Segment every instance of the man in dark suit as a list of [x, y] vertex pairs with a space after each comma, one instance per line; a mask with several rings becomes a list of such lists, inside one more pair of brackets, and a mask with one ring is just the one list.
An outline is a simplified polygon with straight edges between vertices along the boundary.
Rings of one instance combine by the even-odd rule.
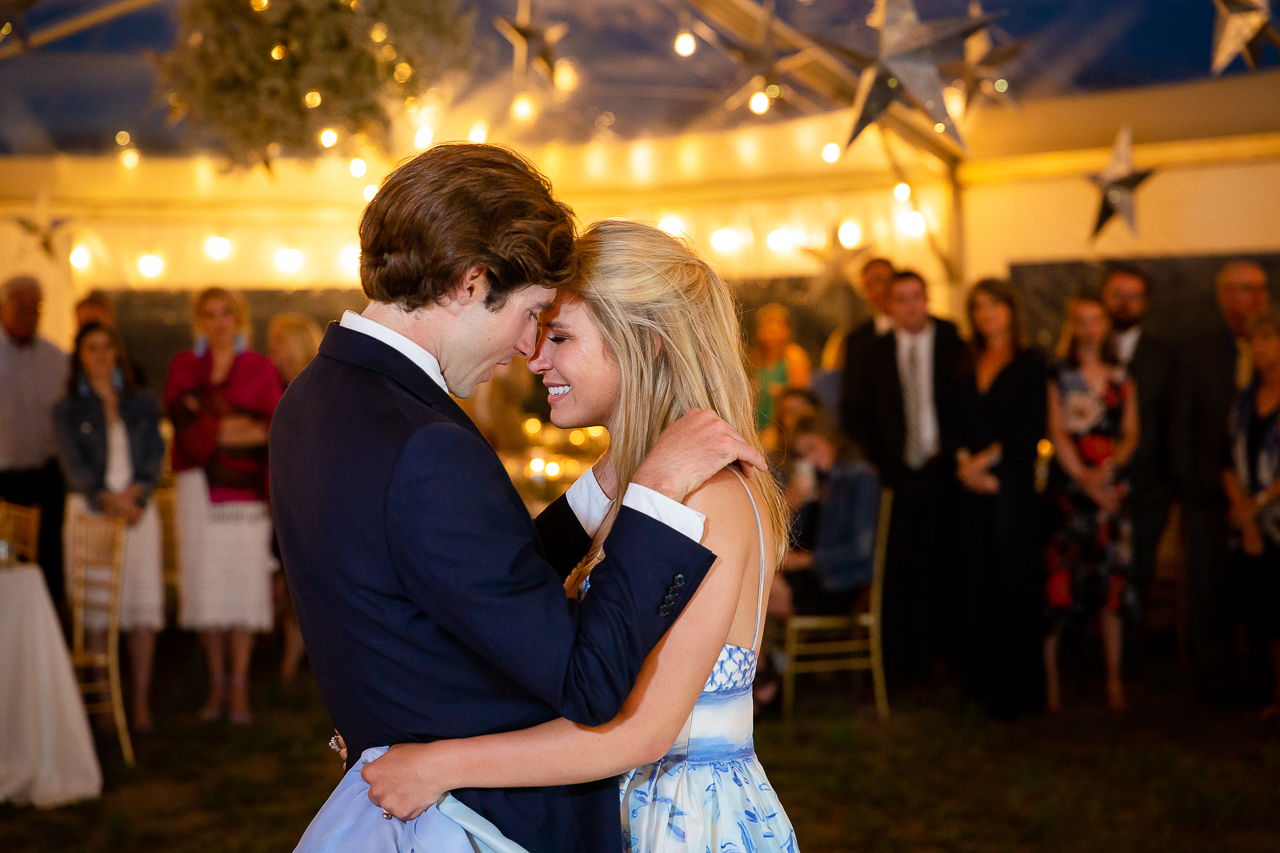
[[891, 333], [893, 322], [888, 310], [889, 287], [895, 273], [892, 263], [884, 258], [872, 258], [863, 265], [860, 275], [861, 283], [860, 293], [871, 308], [872, 316], [849, 332], [844, 340], [840, 397], [839, 422], [842, 429], [851, 439], [854, 435], [853, 421], [857, 415], [852, 409], [852, 394], [854, 381], [865, 353], [874, 341]]
[[885, 673], [899, 684], [926, 675], [929, 665], [950, 658], [955, 646], [958, 587], [954, 561], [946, 558], [955, 486], [956, 417], [959, 375], [968, 355], [954, 324], [929, 315], [926, 283], [918, 273], [901, 270], [892, 279], [888, 298], [895, 329], [871, 342], [854, 374], [848, 408], [852, 436], [894, 493], [883, 600]]
[[1103, 280], [1102, 300], [1112, 320], [1117, 355], [1136, 385], [1138, 396], [1140, 432], [1139, 444], [1128, 466], [1132, 491], [1134, 553], [1131, 579], [1139, 592], [1145, 590], [1154, 573], [1157, 548], [1168, 519], [1170, 499], [1170, 486], [1167, 473], [1170, 462], [1169, 432], [1172, 415], [1172, 393], [1173, 348], [1146, 330], [1143, 322], [1148, 305], [1149, 280], [1143, 271], [1134, 266], [1116, 265], [1108, 270]]
[[[449, 394], [467, 398], [497, 365], [534, 351], [538, 316], [562, 285], [572, 287], [574, 231], [570, 211], [552, 198], [545, 180], [520, 157], [498, 147], [462, 144], [435, 146], [392, 172], [360, 222], [362, 286], [372, 301], [361, 315], [349, 312], [326, 332], [318, 357], [292, 382], [273, 419], [271, 434], [272, 501], [282, 557], [314, 673], [332, 719], [346, 740], [352, 765], [370, 747], [521, 729], [561, 716], [589, 726], [604, 723], [618, 714], [648, 653], [677, 617], [715, 558], [699, 544], [704, 517], [677, 502], [704, 479], [740, 455], [764, 465], [717, 417], [697, 411], [672, 427], [638, 470], [604, 546], [607, 558], [593, 571], [591, 593], [581, 605], [566, 598], [561, 581], [589, 544], [571, 501], [562, 500], [536, 529], [497, 456]], [[532, 853], [622, 849], [615, 781], [567, 788], [454, 791], [456, 797]]]
[[1216, 295], [1222, 317], [1212, 330], [1186, 344], [1178, 363], [1178, 389], [1173, 437], [1175, 474], [1184, 499], [1184, 521], [1187, 551], [1188, 638], [1194, 678], [1201, 696], [1212, 701], [1221, 700], [1230, 687], [1227, 676], [1231, 633], [1226, 578], [1228, 526], [1226, 521], [1227, 503], [1221, 480], [1229, 412], [1238, 390], [1251, 380], [1253, 370], [1243, 338], [1249, 319], [1267, 309], [1268, 293], [1265, 272], [1251, 261], [1229, 261], [1216, 277]]

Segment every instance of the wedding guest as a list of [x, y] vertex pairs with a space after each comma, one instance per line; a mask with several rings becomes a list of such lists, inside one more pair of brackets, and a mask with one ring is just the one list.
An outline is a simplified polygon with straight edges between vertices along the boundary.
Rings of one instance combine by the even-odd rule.
[[[54, 408], [53, 420], [62, 468], [68, 484], [66, 539], [69, 551], [75, 540], [77, 519], [82, 515], [99, 513], [121, 518], [127, 523], [119, 597], [119, 629], [127, 633], [132, 677], [132, 725], [139, 732], [152, 730], [149, 689], [156, 634], [164, 625], [164, 600], [160, 517], [151, 496], [163, 467], [164, 441], [159, 431], [160, 411], [151, 397], [137, 389], [118, 334], [111, 328], [90, 320], [77, 334], [66, 395]], [[93, 647], [105, 650], [105, 623], [89, 625]]]
[[796, 388], [786, 388], [777, 396], [774, 420], [761, 431], [762, 443], [772, 459], [780, 464], [785, 464], [791, 447], [796, 425], [805, 419], [813, 416], [824, 408], [817, 397], [810, 389]]
[[[112, 330], [117, 329], [117, 318], [114, 304], [110, 296], [103, 290], [93, 289], [76, 303], [74, 310], [77, 331], [93, 321]], [[132, 373], [132, 381], [135, 389], [148, 389], [147, 378], [141, 366], [137, 361], [130, 359], [129, 368]]]
[[894, 324], [892, 333], [875, 339], [858, 363], [849, 399], [854, 441], [878, 471], [883, 483], [895, 490], [883, 596], [885, 669], [889, 679], [900, 683], [917, 678], [943, 659], [954, 665], [958, 582], [948, 556], [956, 486], [952, 471], [957, 442], [956, 415], [959, 374], [968, 356], [954, 324], [929, 315], [926, 281], [915, 271], [900, 271], [891, 281], [889, 302]]
[[870, 308], [871, 316], [850, 332], [844, 340], [841, 356], [842, 373], [840, 405], [840, 426], [850, 437], [854, 435], [852, 423], [858, 414], [852, 410], [852, 385], [859, 369], [859, 364], [867, 349], [876, 339], [892, 332], [893, 321], [890, 315], [889, 287], [895, 273], [894, 265], [886, 258], [872, 258], [863, 265], [860, 274], [860, 294]]
[[1136, 384], [1141, 432], [1137, 448], [1128, 466], [1133, 517], [1133, 562], [1130, 579], [1136, 593], [1144, 591], [1154, 575], [1156, 552], [1169, 515], [1171, 488], [1167, 472], [1170, 464], [1169, 430], [1172, 416], [1173, 368], [1173, 349], [1169, 344], [1154, 336], [1144, 323], [1149, 302], [1150, 283], [1145, 273], [1136, 266], [1115, 265], [1108, 270], [1103, 281], [1102, 299], [1113, 325], [1117, 358]]
[[0, 402], [0, 500], [41, 509], [38, 555], [51, 597], [60, 612], [65, 612], [62, 529], [65, 501], [65, 487], [57, 459], [52, 417], [53, 408], [62, 395], [67, 374], [67, 356], [57, 346], [37, 334], [43, 303], [41, 284], [30, 276], [13, 276], [0, 285]]
[[797, 523], [793, 524], [793, 540], [782, 562], [784, 584], [774, 584], [769, 598], [769, 612], [778, 615], [848, 615], [872, 580], [880, 491], [879, 478], [848, 439], [820, 413], [801, 420], [794, 429], [792, 454], [803, 464], [803, 474], [792, 478], [786, 499], [795, 510]]
[[755, 343], [750, 354], [757, 394], [757, 428], [763, 430], [774, 418], [776, 398], [784, 388], [808, 388], [810, 383], [811, 365], [809, 357], [802, 347], [794, 342], [789, 313], [785, 307], [772, 302], [759, 308], [755, 317]]
[[1255, 652], [1267, 652], [1273, 692], [1260, 717], [1265, 720], [1280, 715], [1280, 312], [1267, 312], [1251, 318], [1246, 338], [1257, 375], [1237, 398], [1230, 420], [1229, 462], [1222, 472], [1223, 486], [1229, 502], [1229, 521], [1233, 531], [1231, 562], [1248, 636]]
[[1005, 281], [984, 278], [971, 289], [965, 306], [972, 335], [970, 343], [972, 366], [962, 376], [959, 393], [956, 474], [962, 488], [957, 504], [958, 562], [962, 583], [962, 631], [965, 690], [971, 698], [985, 705], [994, 716], [1006, 718], [1044, 708], [1042, 653], [1044, 598], [1039, 508], [1034, 482], [1039, 443], [1046, 431], [1046, 367], [1042, 355], [1026, 346], [1016, 293]]
[[1085, 297], [1070, 302], [1057, 354], [1059, 362], [1050, 378], [1048, 392], [1048, 432], [1066, 480], [1054, 497], [1061, 518], [1050, 540], [1047, 558], [1047, 595], [1052, 623], [1044, 644], [1047, 707], [1051, 712], [1061, 709], [1057, 654], [1061, 630], [1081, 620], [1097, 617], [1104, 649], [1108, 707], [1122, 711], [1126, 703], [1121, 671], [1124, 609], [1133, 603], [1128, 577], [1132, 563], [1132, 534], [1127, 482], [1120, 473], [1136, 449], [1139, 437], [1139, 414], [1134, 384], [1117, 362], [1107, 310], [1098, 299]]
[[1216, 295], [1220, 313], [1207, 333], [1183, 346], [1178, 361], [1178, 388], [1173, 436], [1173, 469], [1184, 499], [1184, 522], [1187, 551], [1188, 642], [1194, 678], [1201, 697], [1212, 702], [1224, 701], [1231, 690], [1229, 661], [1232, 638], [1225, 583], [1228, 532], [1220, 463], [1222, 436], [1235, 395], [1251, 381], [1253, 368], [1245, 336], [1249, 319], [1265, 311], [1268, 303], [1267, 277], [1256, 263], [1237, 260], [1225, 264], [1216, 277]]
[[[297, 313], [285, 313], [273, 317], [267, 330], [267, 355], [279, 371], [282, 384], [286, 388], [317, 354], [323, 334], [317, 323], [304, 315]], [[284, 646], [281, 667], [281, 676], [284, 681], [291, 682], [295, 676], [306, 651], [284, 572], [276, 571], [273, 576], [273, 597], [281, 617]], [[279, 560], [278, 544], [273, 533], [272, 542], [272, 553]]]
[[194, 301], [195, 347], [173, 358], [163, 400], [175, 429], [172, 458], [175, 475], [175, 506], [181, 575], [180, 626], [200, 632], [207, 656], [210, 679], [208, 699], [200, 711], [201, 719], [219, 719], [225, 710], [233, 724], [252, 722], [247, 689], [253, 633], [272, 629], [271, 574], [276, 564], [270, 553], [271, 523], [266, 502], [268, 425], [281, 394], [280, 374], [267, 358], [248, 350], [249, 313], [243, 295], [215, 287], [202, 291]]

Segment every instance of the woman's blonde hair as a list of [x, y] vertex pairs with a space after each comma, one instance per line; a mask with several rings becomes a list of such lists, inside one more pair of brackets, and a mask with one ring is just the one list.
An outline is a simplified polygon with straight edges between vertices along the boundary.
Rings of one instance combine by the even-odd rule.
[[223, 299], [229, 304], [235, 317], [238, 331], [247, 335], [250, 331], [251, 324], [249, 306], [243, 294], [218, 286], [212, 286], [200, 291], [192, 301], [192, 317], [194, 326], [199, 335], [201, 319], [200, 314], [207, 302], [215, 298]]
[[300, 313], [292, 312], [277, 315], [271, 319], [268, 329], [268, 337], [277, 334], [281, 335], [286, 342], [293, 368], [300, 372], [317, 354], [323, 334], [318, 324], [310, 318]]
[[[755, 429], [754, 400], [745, 367], [745, 350], [737, 308], [727, 285], [689, 246], [658, 228], [625, 220], [607, 220], [591, 225], [579, 240], [579, 294], [619, 366], [621, 378], [619, 401], [608, 427], [620, 495], [664, 430], [693, 407], [713, 410], [754, 447], [764, 453]], [[768, 472], [759, 471], [753, 480], [766, 505], [764, 510], [774, 533], [775, 561], [780, 561], [787, 544], [785, 512], [780, 488]]]

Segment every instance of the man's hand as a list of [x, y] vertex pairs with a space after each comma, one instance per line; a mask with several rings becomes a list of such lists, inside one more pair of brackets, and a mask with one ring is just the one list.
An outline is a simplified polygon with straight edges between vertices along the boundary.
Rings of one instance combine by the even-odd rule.
[[633, 482], [650, 488], [681, 503], [686, 497], [723, 468], [734, 462], [742, 462], [745, 475], [751, 478], [754, 469], [766, 470], [767, 465], [765, 457], [712, 411], [693, 408], [668, 428], [637, 470]]
[[385, 812], [405, 821], [412, 820], [438, 801], [448, 789], [440, 784], [441, 774], [430, 765], [433, 744], [399, 744], [393, 746], [382, 756], [364, 766], [360, 775], [370, 787], [368, 798]]

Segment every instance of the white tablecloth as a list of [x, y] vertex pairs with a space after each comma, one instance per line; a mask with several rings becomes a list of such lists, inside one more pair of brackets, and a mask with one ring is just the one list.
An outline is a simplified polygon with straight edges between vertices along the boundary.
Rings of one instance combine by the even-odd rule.
[[0, 569], [0, 800], [47, 809], [100, 795], [102, 776], [81, 695], [75, 681], [66, 644], [41, 571], [38, 566], [23, 566], [13, 569]]

